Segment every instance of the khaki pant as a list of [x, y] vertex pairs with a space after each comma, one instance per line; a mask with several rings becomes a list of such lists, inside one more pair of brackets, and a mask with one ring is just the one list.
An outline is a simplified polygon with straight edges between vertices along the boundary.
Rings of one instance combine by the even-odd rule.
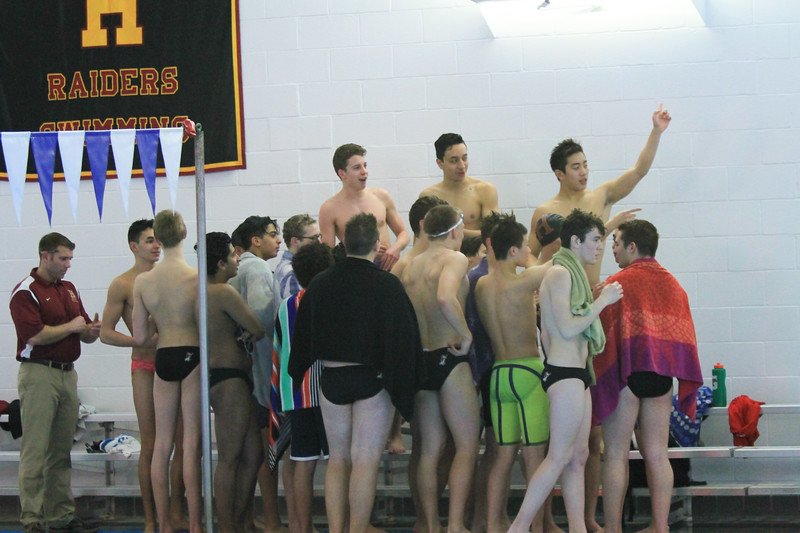
[[64, 371], [33, 363], [21, 363], [18, 375], [18, 385], [23, 433], [20, 456], [19, 475], [20, 502], [21, 508], [20, 521], [23, 526], [48, 523], [52, 526], [62, 526], [73, 519], [75, 508], [70, 482], [71, 472], [71, 452], [78, 415], [77, 374], [75, 370]]

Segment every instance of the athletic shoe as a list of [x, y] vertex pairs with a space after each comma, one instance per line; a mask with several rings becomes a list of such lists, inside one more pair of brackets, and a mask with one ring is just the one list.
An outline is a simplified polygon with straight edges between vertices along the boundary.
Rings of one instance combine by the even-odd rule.
[[46, 533], [45, 527], [40, 523], [31, 523], [23, 526], [24, 533]]
[[68, 523], [62, 526], [50, 526], [49, 529], [50, 533], [96, 533], [99, 529], [97, 525], [90, 524], [76, 516]]

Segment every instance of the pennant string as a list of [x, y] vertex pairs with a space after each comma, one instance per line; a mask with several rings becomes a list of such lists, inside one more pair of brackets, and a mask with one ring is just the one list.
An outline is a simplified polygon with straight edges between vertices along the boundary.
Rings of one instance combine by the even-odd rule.
[[11, 192], [12, 200], [15, 210], [19, 226], [21, 226], [22, 203], [23, 201], [30, 141], [31, 132], [2, 132], [0, 135], [0, 141], [2, 144], [5, 163]]
[[118, 181], [124, 209], [127, 218], [129, 215], [129, 193], [133, 160], [135, 134], [135, 130], [124, 129], [122, 130], [111, 130], [110, 135]]
[[136, 139], [147, 192], [150, 199], [153, 215], [155, 215], [155, 185], [157, 158], [158, 142], [158, 130], [136, 130]]
[[143, 175], [153, 215], [156, 209], [155, 184], [159, 142], [164, 163], [172, 208], [176, 206], [182, 144], [184, 140], [185, 127], [137, 130], [130, 129], [114, 130], [78, 130], [39, 132], [0, 132], [0, 146], [2, 150], [18, 224], [22, 225], [22, 206], [29, 154], [32, 150], [40, 191], [48, 218], [48, 222], [52, 227], [53, 201], [53, 190], [56, 150], [58, 149], [74, 221], [77, 217], [80, 182], [83, 164], [83, 148], [85, 143], [99, 217], [102, 222], [105, 188], [107, 180], [109, 147], [111, 148], [126, 217], [129, 216], [129, 193], [133, 162], [134, 146], [138, 146]]
[[102, 221], [104, 195], [107, 176], [109, 148], [111, 140], [109, 130], [86, 131], [86, 146], [92, 177], [96, 203], [100, 221]]
[[55, 154], [57, 142], [57, 132], [33, 132], [31, 138], [31, 145], [38, 176], [40, 190], [48, 217], [48, 222], [52, 227], [52, 201]]
[[72, 208], [73, 220], [77, 223], [77, 213], [79, 188], [83, 158], [83, 151], [85, 131], [81, 130], [76, 130], [72, 131], [58, 131], [58, 142], [65, 182], [67, 187], [69, 200]]
[[159, 134], [167, 181], [170, 197], [172, 210], [175, 210], [176, 204], [182, 142], [184, 133], [183, 128], [164, 128], [159, 130]]

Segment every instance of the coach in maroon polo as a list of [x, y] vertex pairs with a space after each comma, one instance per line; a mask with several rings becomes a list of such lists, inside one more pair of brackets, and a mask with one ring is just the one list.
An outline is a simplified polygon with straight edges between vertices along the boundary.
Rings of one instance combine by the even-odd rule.
[[19, 467], [20, 521], [26, 533], [43, 533], [48, 529], [53, 533], [94, 533], [98, 528], [87, 524], [74, 515], [75, 507], [70, 484], [71, 467], [70, 454], [78, 415], [77, 374], [74, 369], [74, 362], [81, 354], [81, 342], [92, 343], [98, 338], [101, 324], [96, 313], [93, 322], [84, 310], [78, 291], [72, 283], [62, 280], [72, 261], [75, 244], [66, 237], [56, 232], [43, 236], [39, 242], [40, 265], [15, 287], [11, 295], [10, 309], [17, 335], [17, 358], [21, 363], [18, 376], [18, 384], [23, 432]]

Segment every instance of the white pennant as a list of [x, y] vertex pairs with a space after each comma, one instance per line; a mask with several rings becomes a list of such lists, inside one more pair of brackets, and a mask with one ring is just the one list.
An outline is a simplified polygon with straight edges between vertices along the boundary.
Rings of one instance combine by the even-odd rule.
[[129, 195], [135, 139], [135, 129], [117, 129], [110, 132], [112, 147], [119, 186], [126, 217], [128, 217]]
[[183, 127], [178, 127], [174, 128], [163, 128], [159, 129], [159, 137], [162, 154], [164, 160], [166, 175], [173, 211], [175, 210], [179, 175], [183, 132]]
[[72, 209], [74, 222], [77, 222], [77, 216], [78, 196], [82, 165], [85, 134], [84, 130], [77, 130], [73, 131], [58, 131], [58, 142], [62, 165], [69, 198]]
[[30, 138], [30, 132], [2, 132], [0, 135], [0, 142], [2, 142], [4, 158], [12, 197], [12, 201], [16, 212], [18, 223], [21, 227], [21, 212], [24, 193], [24, 186], [26, 177]]

